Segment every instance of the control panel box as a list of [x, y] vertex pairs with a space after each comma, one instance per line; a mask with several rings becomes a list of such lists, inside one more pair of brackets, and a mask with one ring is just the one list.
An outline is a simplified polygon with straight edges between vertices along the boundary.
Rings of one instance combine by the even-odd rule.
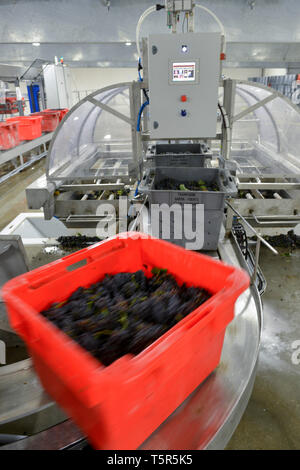
[[149, 35], [148, 52], [150, 112], [149, 130], [151, 139], [194, 138], [207, 138], [216, 136], [217, 122], [218, 89], [220, 74], [221, 33], [187, 33], [185, 34], [155, 35]]

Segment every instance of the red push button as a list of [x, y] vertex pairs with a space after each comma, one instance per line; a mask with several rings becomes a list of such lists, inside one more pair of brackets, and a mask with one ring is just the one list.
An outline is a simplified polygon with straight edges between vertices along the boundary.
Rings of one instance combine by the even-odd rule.
[[182, 95], [181, 97], [181, 101], [184, 102], [188, 101], [187, 100], [187, 96], [186, 95]]

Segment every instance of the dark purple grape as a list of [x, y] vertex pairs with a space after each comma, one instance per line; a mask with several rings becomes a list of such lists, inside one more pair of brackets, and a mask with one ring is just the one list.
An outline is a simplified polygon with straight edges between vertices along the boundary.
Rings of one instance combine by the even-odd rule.
[[51, 305], [48, 310], [44, 310], [42, 314], [106, 366], [110, 364], [125, 354], [138, 354], [152, 343], [178, 322], [209, 298], [210, 294], [203, 289], [178, 285], [174, 277], [165, 270], [158, 268], [152, 268], [152, 277], [147, 278], [142, 270], [132, 273], [119, 273], [115, 275], [106, 275], [101, 281], [97, 282], [86, 288], [80, 287], [65, 301]]

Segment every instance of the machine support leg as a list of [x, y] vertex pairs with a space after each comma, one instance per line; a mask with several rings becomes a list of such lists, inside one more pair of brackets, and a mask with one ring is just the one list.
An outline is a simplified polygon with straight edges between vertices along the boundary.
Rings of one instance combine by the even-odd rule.
[[234, 212], [232, 211], [230, 207], [228, 207], [227, 210], [226, 222], [225, 229], [225, 234], [227, 238], [230, 234], [232, 229], [233, 221]]
[[257, 273], [259, 262], [260, 250], [261, 246], [261, 242], [260, 238], [257, 238], [256, 248], [255, 255], [255, 264], [254, 269], [251, 280], [253, 284], [256, 282]]

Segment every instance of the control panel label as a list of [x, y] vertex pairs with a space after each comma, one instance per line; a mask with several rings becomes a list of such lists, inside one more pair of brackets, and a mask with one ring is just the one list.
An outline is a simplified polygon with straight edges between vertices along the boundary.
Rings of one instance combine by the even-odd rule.
[[196, 77], [196, 63], [194, 62], [174, 62], [172, 66], [172, 77], [173, 82], [180, 82], [195, 81]]

